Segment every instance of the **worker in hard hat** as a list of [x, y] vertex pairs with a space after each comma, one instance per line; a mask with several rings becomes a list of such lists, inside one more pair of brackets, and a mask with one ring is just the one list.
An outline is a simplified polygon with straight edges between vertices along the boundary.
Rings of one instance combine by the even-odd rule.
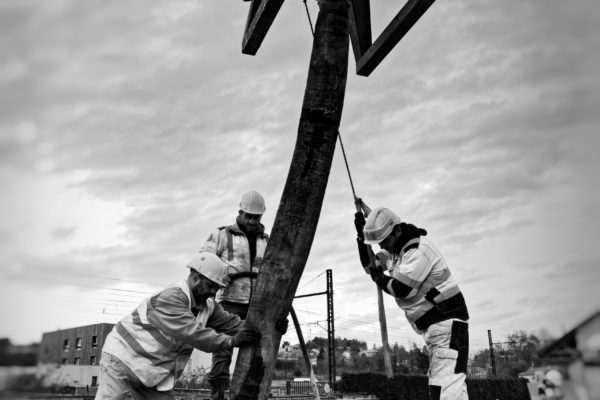
[[213, 298], [218, 290], [227, 286], [229, 282], [223, 261], [212, 253], [202, 252], [193, 257], [185, 266], [190, 269], [187, 278], [171, 285], [141, 302], [132, 312], [117, 323], [106, 338], [100, 362], [101, 368], [99, 386], [95, 399], [101, 400], [131, 398], [138, 399], [174, 399], [172, 390], [175, 380], [182, 372], [194, 347], [207, 353], [257, 343], [261, 335], [251, 327], [247, 327], [239, 317], [224, 310]]
[[[267, 244], [268, 237], [261, 219], [266, 209], [263, 196], [258, 192], [253, 190], [243, 194], [239, 204], [239, 209], [236, 221], [233, 225], [219, 227], [211, 233], [200, 250], [213, 253], [220, 257], [227, 265], [227, 273], [233, 277], [231, 284], [217, 293], [216, 299], [224, 309], [245, 319], [248, 311], [250, 301], [256, 280], [249, 275], [253, 272], [258, 274]], [[223, 400], [229, 383], [230, 374], [229, 370], [232, 357], [232, 349], [224, 349], [213, 353], [212, 358], [212, 367], [207, 379], [211, 384], [211, 399], [216, 400]]]
[[[434, 400], [467, 400], [468, 396], [465, 382], [468, 356], [468, 313], [465, 300], [441, 253], [426, 237], [427, 231], [412, 224], [404, 222], [388, 208], [379, 207], [373, 210], [365, 220], [361, 212], [355, 213], [355, 225], [357, 229], [357, 239], [362, 263], [368, 270], [373, 281], [385, 292], [393, 296], [399, 307], [403, 309], [410, 324], [423, 337], [427, 347], [430, 363], [428, 374], [429, 378], [429, 399]], [[369, 262], [368, 245], [378, 244], [383, 252], [384, 257], [375, 257], [374, 263]]]

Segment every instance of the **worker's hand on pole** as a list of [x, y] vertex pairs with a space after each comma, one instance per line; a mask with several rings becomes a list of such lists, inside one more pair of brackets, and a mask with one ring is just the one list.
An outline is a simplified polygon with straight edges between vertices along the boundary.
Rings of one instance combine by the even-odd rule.
[[233, 281], [238, 279], [247, 277], [252, 278], [257, 278], [257, 272], [253, 271], [241, 271], [243, 272], [229, 273], [228, 276], [230, 281]]
[[369, 272], [369, 273], [374, 281], [378, 275], [383, 275], [384, 272], [381, 264], [375, 263], [376, 264], [371, 264], [368, 266]]
[[261, 333], [253, 329], [248, 327], [244, 327], [233, 336], [233, 347], [239, 347], [247, 345], [251, 345], [258, 344], [261, 338]]
[[376, 277], [383, 274], [387, 269], [387, 262], [389, 258], [389, 253], [383, 250], [374, 255], [374, 262], [368, 266], [369, 272], [374, 281]]
[[277, 320], [275, 324], [275, 328], [281, 335], [285, 335], [285, 332], [286, 334], [288, 328], [289, 322], [287, 318], [281, 318]]

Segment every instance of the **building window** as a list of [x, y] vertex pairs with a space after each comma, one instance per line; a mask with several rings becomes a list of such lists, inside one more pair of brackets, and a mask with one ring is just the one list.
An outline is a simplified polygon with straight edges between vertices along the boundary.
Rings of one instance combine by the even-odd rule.
[[96, 356], [91, 356], [90, 359], [90, 365], [97, 365], [96, 360]]
[[80, 365], [80, 357], [74, 357], [74, 365]]
[[63, 344], [63, 350], [66, 352], [70, 351], [69, 350], [69, 341], [68, 339], [64, 339]]
[[82, 338], [78, 337], [77, 339], [76, 337], [76, 349], [81, 349], [82, 347]]
[[97, 348], [97, 336], [92, 336], [92, 348]]
[[97, 376], [92, 376], [91, 385], [92, 387], [96, 387], [97, 385]]

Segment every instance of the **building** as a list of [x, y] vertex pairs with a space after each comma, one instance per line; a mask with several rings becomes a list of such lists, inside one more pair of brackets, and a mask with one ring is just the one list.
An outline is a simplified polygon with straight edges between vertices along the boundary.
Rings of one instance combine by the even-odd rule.
[[565, 376], [564, 389], [565, 398], [592, 400], [600, 400], [600, 312], [599, 310], [560, 338], [539, 351], [538, 354], [545, 363], [557, 366], [567, 372]]
[[[60, 384], [72, 386], [96, 386], [100, 370], [99, 363], [103, 346], [107, 336], [115, 325], [106, 323], [96, 324], [44, 333], [39, 348], [38, 363], [47, 367], [46, 384]], [[50, 366], [60, 366], [60, 368], [54, 368]]]
[[[44, 333], [42, 339], [37, 356], [44, 376], [46, 385], [64, 385], [68, 386], [93, 387], [97, 385], [100, 371], [99, 361], [106, 338], [115, 324], [101, 323], [92, 325], [84, 326]], [[211, 366], [211, 354], [194, 349], [190, 358], [186, 365], [182, 377], [188, 380], [202, 380]], [[234, 355], [238, 354], [236, 348]]]
[[107, 336], [115, 324], [102, 323], [49, 332], [43, 334], [38, 356], [39, 363], [46, 364], [79, 365], [98, 365], [103, 345]]
[[364, 349], [360, 351], [359, 350], [358, 356], [360, 357], [364, 357], [371, 358], [376, 356], [378, 352], [378, 350], [376, 349]]
[[282, 346], [278, 352], [277, 359], [282, 360], [300, 360], [302, 357], [302, 355], [299, 344], [292, 345], [286, 342]]

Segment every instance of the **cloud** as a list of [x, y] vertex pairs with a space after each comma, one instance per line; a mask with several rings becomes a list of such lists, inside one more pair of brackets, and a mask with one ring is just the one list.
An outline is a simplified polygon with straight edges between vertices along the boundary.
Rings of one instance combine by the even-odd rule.
[[[263, 192], [268, 203], [263, 222], [271, 231], [292, 157], [308, 69], [312, 41], [302, 6], [285, 2], [256, 57], [243, 56], [239, 50], [249, 4], [213, 5], [184, 0], [149, 4], [140, 0], [116, 4], [59, 0], [41, 4], [27, 0], [2, 3], [0, 12], [1, 52], [0, 81], [0, 97], [0, 181], [8, 194], [1, 197], [0, 253], [7, 259], [4, 275], [13, 283], [82, 293], [91, 275], [163, 285], [180, 276], [187, 255], [196, 251], [212, 229], [234, 222], [240, 195], [251, 188]], [[357, 194], [372, 207], [383, 205], [393, 208], [406, 220], [425, 228], [447, 257], [472, 310], [474, 339], [490, 329], [504, 333], [516, 325], [537, 328], [560, 319], [571, 322], [586, 310], [573, 288], [590, 287], [598, 260], [595, 246], [598, 190], [592, 184], [597, 166], [598, 53], [600, 35], [594, 19], [597, 6], [588, 2], [567, 3], [550, 0], [541, 9], [533, 2], [507, 2], [489, 5], [453, 0], [434, 4], [369, 78], [355, 76], [350, 65], [341, 130]], [[317, 231], [299, 288], [324, 290], [324, 276], [303, 288], [303, 284], [331, 267], [341, 334], [351, 336], [353, 327], [361, 336], [375, 340], [377, 327], [374, 285], [359, 265], [354, 238], [352, 193], [339, 145], [334, 159]], [[395, 4], [373, 4], [373, 27], [376, 36], [400, 8]], [[414, 338], [402, 313], [388, 297], [390, 325], [399, 338]], [[93, 280], [98, 287], [127, 285], [122, 281]], [[323, 313], [323, 300], [305, 303]], [[307, 313], [307, 321], [322, 317]]]
[[76, 227], [61, 227], [56, 229], [52, 232], [52, 236], [57, 239], [60, 239], [67, 238], [73, 235], [76, 230]]

